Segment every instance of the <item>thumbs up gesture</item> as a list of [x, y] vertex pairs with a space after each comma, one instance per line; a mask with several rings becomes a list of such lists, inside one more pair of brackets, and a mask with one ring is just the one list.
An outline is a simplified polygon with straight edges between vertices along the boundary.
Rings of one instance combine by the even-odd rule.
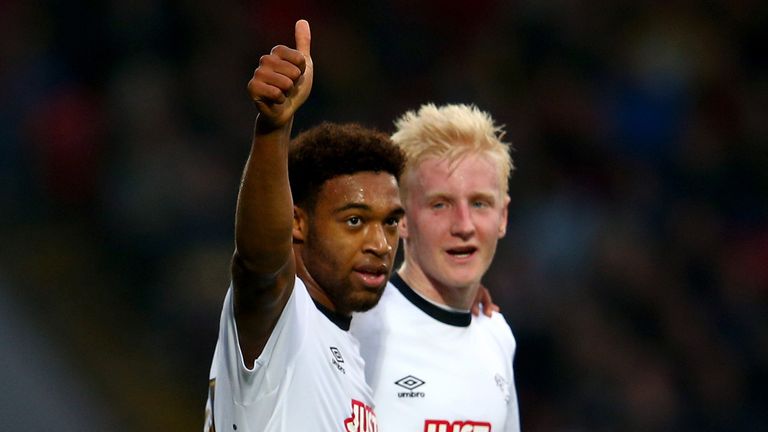
[[290, 122], [294, 114], [307, 98], [311, 90], [313, 78], [313, 62], [310, 54], [311, 34], [309, 24], [306, 20], [298, 20], [295, 26], [295, 49], [282, 45], [275, 46], [268, 55], [260, 57], [259, 65], [247, 86], [249, 94], [256, 104], [260, 114], [259, 119], [263, 126], [268, 126], [276, 129], [284, 126]]

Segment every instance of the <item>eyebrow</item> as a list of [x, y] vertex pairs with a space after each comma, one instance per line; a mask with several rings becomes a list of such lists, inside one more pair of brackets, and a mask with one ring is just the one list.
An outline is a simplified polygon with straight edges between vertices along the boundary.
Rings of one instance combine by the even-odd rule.
[[497, 194], [488, 192], [480, 192], [475, 194], [474, 194], [470, 197], [474, 199], [478, 198], [488, 200], [494, 202], [496, 202], [497, 198]]
[[370, 211], [372, 210], [370, 206], [366, 204], [358, 203], [348, 203], [334, 210], [333, 213], [336, 214], [352, 209], [364, 210], [365, 211]]
[[[362, 210], [363, 211], [370, 212], [373, 210], [369, 205], [360, 203], [348, 203], [334, 210], [333, 213], [336, 214], [352, 209]], [[395, 216], [402, 217], [405, 213], [403, 206], [399, 206], [390, 212], [389, 216]]]
[[[470, 200], [483, 199], [491, 201], [496, 202], [498, 196], [492, 192], [479, 191], [468, 196]], [[452, 195], [448, 193], [442, 192], [437, 192], [427, 195], [425, 195], [425, 199], [428, 201], [439, 199], [450, 201], [454, 201], [456, 198]]]

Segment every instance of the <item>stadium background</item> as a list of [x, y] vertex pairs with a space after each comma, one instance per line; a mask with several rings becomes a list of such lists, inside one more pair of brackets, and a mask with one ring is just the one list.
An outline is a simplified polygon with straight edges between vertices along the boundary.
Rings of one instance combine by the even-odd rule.
[[7, 430], [175, 431], [199, 429], [222, 296], [227, 286], [235, 197], [255, 112], [244, 89], [260, 55], [278, 43], [292, 44], [293, 21], [304, 16], [312, 24], [316, 75], [314, 91], [296, 121], [294, 131], [324, 120], [362, 122], [390, 132], [395, 116], [422, 103], [473, 102], [506, 126], [518, 168], [512, 179], [509, 230], [486, 281], [518, 338], [517, 381], [524, 431], [766, 430], [768, 343], [768, 146], [767, 3], [757, 1], [577, 2], [550, 0], [532, 2], [460, 1], [321, 2], [312, 0], [37, 2], [0, 0], [0, 384], [0, 417]]

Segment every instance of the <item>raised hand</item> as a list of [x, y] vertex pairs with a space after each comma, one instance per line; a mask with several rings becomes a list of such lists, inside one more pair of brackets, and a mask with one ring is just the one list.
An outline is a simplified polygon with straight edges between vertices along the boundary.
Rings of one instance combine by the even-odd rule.
[[247, 86], [250, 95], [256, 104], [259, 111], [259, 121], [261, 126], [276, 129], [284, 126], [289, 123], [294, 114], [307, 98], [311, 90], [313, 78], [313, 62], [310, 54], [311, 34], [309, 24], [306, 20], [298, 20], [295, 26], [295, 38], [296, 50], [283, 45], [275, 46], [269, 54], [261, 57], [259, 64]]

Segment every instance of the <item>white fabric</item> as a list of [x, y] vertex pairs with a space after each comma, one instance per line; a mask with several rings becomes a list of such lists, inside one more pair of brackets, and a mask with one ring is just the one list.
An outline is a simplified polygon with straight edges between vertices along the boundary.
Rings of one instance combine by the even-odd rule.
[[[210, 372], [211, 386], [206, 411], [205, 431], [232, 432], [262, 432], [281, 431], [292, 432], [315, 431], [377, 432], [370, 387], [364, 381], [364, 366], [356, 340], [346, 331], [339, 328], [315, 306], [302, 281], [296, 277], [294, 290], [262, 353], [256, 361], [252, 370], [246, 369], [238, 342], [232, 300], [232, 286], [226, 296], [221, 317], [219, 335]], [[215, 429], [210, 428], [215, 421]]]
[[[366, 377], [373, 390], [379, 424], [383, 432], [508, 432], [520, 430], [517, 397], [514, 382], [513, 365], [516, 343], [510, 328], [501, 314], [496, 313], [490, 318], [485, 316], [473, 317], [467, 326], [450, 325], [440, 321], [416, 306], [390, 282], [379, 304], [371, 311], [354, 315], [350, 332], [360, 341], [362, 354], [366, 364]], [[392, 279], [399, 284], [405, 283], [396, 276]]]

